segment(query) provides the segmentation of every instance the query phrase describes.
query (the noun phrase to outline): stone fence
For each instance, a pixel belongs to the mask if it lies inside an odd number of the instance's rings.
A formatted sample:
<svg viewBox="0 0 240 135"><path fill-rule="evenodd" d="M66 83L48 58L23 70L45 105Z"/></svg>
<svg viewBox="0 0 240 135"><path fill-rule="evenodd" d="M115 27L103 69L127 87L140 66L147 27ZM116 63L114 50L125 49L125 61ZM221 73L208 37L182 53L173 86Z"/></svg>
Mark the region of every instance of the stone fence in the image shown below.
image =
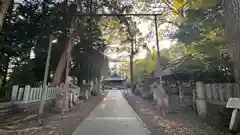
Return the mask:
<svg viewBox="0 0 240 135"><path fill-rule="evenodd" d="M239 94L236 88L236 84L232 83L219 83L205 84L202 82L197 82L196 85L196 105L198 114L203 118L207 119L214 124L220 125L221 124L227 124L222 126L227 126L229 123L232 111L232 109L225 108L228 98L233 97L237 97L240 95Z"/></svg>
<svg viewBox="0 0 240 135"><path fill-rule="evenodd" d="M234 83L225 83L219 84L215 83L213 84L203 84L203 85L205 92L206 98L208 102L212 102L214 104L224 105L225 107L227 100L228 102L228 98L236 96L240 95L239 94L236 88L236 84Z"/></svg>
<svg viewBox="0 0 240 135"><path fill-rule="evenodd" d="M18 85L14 85L16 86L13 86L11 98L12 103L17 105L22 104L26 104L35 102L39 102L41 98L42 91L42 87L32 87L29 85L24 86L26 87L19 87ZM60 87L47 87L47 91L45 99L47 100L51 99L55 99L57 95L58 95L60 91Z"/></svg>

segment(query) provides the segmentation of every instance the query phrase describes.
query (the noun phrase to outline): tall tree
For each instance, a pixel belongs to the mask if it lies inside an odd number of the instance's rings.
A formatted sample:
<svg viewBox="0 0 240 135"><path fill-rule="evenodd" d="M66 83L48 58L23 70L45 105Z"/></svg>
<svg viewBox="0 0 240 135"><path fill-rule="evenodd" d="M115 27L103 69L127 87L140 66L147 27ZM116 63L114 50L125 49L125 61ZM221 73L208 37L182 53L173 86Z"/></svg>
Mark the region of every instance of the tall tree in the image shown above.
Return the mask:
<svg viewBox="0 0 240 135"><path fill-rule="evenodd" d="M226 23L226 33L225 33L229 50L232 60L234 63L235 79L238 85L238 90L240 90L240 65L239 61L240 57L240 50L239 52L240 46L240 40L237 35L239 35L240 33L240 0L223 0L224 12L225 13L224 15Z"/></svg>
<svg viewBox="0 0 240 135"><path fill-rule="evenodd" d="M8 9L12 1L13 0L1 0L0 3L0 31L1 31L3 23L4 23L4 19Z"/></svg>

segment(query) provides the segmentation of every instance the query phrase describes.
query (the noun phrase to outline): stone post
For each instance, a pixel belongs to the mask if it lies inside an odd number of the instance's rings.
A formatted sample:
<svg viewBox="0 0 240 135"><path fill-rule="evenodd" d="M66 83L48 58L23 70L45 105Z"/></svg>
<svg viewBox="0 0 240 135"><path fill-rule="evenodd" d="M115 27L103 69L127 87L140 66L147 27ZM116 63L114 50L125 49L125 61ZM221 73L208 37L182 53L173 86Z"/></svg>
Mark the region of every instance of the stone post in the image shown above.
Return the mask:
<svg viewBox="0 0 240 135"><path fill-rule="evenodd" d="M40 100L41 94L40 88L37 88L37 94L38 92L37 97L37 99Z"/></svg>
<svg viewBox="0 0 240 135"><path fill-rule="evenodd" d="M73 103L74 97L73 99L74 93L73 92L69 92L69 108L71 109L73 107Z"/></svg>
<svg viewBox="0 0 240 135"><path fill-rule="evenodd" d="M95 91L98 96L100 92L99 83L98 79L96 77L95 82Z"/></svg>
<svg viewBox="0 0 240 135"><path fill-rule="evenodd" d="M225 88L224 84L219 84L218 89L219 95L219 99L220 101L224 101L225 93Z"/></svg>
<svg viewBox="0 0 240 135"><path fill-rule="evenodd" d="M157 85L155 81L152 85L152 88L151 86L153 93L153 100L156 101L157 100L157 96L156 91L157 87L156 89Z"/></svg>
<svg viewBox="0 0 240 135"><path fill-rule="evenodd" d="M13 101L17 100L18 86L19 85L14 85L12 89L11 98L12 103Z"/></svg>
<svg viewBox="0 0 240 135"><path fill-rule="evenodd" d="M36 100L37 89L35 88L32 89L33 93L33 97L32 100Z"/></svg>
<svg viewBox="0 0 240 135"><path fill-rule="evenodd" d="M29 92L30 94L29 93L29 98L28 98L30 102L33 98L33 94L34 90L32 87Z"/></svg>
<svg viewBox="0 0 240 135"><path fill-rule="evenodd" d="M236 97L240 97L238 86L236 83L232 83L232 88L234 92L233 92Z"/></svg>
<svg viewBox="0 0 240 135"><path fill-rule="evenodd" d="M205 84L205 88L206 94L208 99L211 100L213 95L212 94L212 89L211 84Z"/></svg>
<svg viewBox="0 0 240 135"><path fill-rule="evenodd" d="M233 91L231 85L232 87L231 83L226 83L225 86L226 84L225 91L225 95L224 100L227 101L228 101L228 97L229 99L232 95L233 97Z"/></svg>
<svg viewBox="0 0 240 135"><path fill-rule="evenodd" d="M22 96L24 92L24 89L23 88L19 88L18 93L17 100L20 101L22 100Z"/></svg>
<svg viewBox="0 0 240 135"><path fill-rule="evenodd" d="M197 82L196 84L196 88L197 96L196 103L198 114L200 117L205 118L207 113L206 104L205 93L204 86L202 82Z"/></svg>
<svg viewBox="0 0 240 135"><path fill-rule="evenodd" d="M196 104L196 96L197 98L196 93L196 89L193 89L193 110L196 111L197 111Z"/></svg>
<svg viewBox="0 0 240 135"><path fill-rule="evenodd" d="M219 94L218 90L219 88L218 84L214 83L213 85L212 83L213 96L214 100L218 101L219 99Z"/></svg>
<svg viewBox="0 0 240 135"><path fill-rule="evenodd" d="M94 88L94 83L92 79L90 82L90 93L93 92Z"/></svg>
<svg viewBox="0 0 240 135"><path fill-rule="evenodd" d="M28 102L30 94L30 85L26 85L24 89L23 101L26 103Z"/></svg>
<svg viewBox="0 0 240 135"><path fill-rule="evenodd" d="M184 94L183 87L183 83L179 81L178 80L178 85L179 93L180 103L182 104L184 100L183 98Z"/></svg>

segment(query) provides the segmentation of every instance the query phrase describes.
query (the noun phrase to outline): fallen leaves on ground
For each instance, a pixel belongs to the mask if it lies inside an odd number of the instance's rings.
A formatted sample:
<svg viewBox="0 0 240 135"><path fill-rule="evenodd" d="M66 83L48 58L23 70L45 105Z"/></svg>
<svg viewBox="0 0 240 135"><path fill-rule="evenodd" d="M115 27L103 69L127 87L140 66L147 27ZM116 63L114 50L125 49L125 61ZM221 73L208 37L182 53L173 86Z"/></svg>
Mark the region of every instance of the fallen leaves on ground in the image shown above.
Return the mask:
<svg viewBox="0 0 240 135"><path fill-rule="evenodd" d="M167 120L167 119L160 118L157 122L158 126L163 127L165 132L172 135L196 135L196 130L187 126L182 124L179 122L171 120ZM200 135L206 135L208 134L204 132L200 132Z"/></svg>

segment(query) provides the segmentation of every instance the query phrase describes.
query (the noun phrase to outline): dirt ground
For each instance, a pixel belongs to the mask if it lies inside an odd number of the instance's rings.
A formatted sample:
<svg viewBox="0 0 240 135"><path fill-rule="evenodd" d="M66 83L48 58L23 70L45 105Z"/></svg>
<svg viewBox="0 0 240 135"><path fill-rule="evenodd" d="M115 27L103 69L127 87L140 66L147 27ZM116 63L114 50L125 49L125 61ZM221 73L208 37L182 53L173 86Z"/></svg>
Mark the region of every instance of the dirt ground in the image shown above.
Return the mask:
<svg viewBox="0 0 240 135"><path fill-rule="evenodd" d="M66 113L63 117L62 115L58 113L54 113L53 111L45 111L45 113L42 120L42 124L40 126L38 123L35 118L31 120L20 123L16 125L10 126L9 125L7 130L6 127L2 129L0 129L0 135L71 135L72 133L75 129L96 106L101 102L103 98L107 94L106 91L103 95L99 96L94 96L90 97L87 101L83 101L83 102L75 106L71 111L71 112Z"/></svg>
<svg viewBox="0 0 240 135"><path fill-rule="evenodd" d="M189 111L181 113L166 114L168 115L164 117L161 117L160 112L160 111L155 108L155 106L152 101L143 99L139 96L132 94L129 95L125 97L129 103L133 108L139 115L143 121L147 126L152 133L152 135L230 135L232 134L228 133L227 128L221 128L221 130L218 129L218 128L208 124L199 118L197 116L193 111Z"/></svg>

